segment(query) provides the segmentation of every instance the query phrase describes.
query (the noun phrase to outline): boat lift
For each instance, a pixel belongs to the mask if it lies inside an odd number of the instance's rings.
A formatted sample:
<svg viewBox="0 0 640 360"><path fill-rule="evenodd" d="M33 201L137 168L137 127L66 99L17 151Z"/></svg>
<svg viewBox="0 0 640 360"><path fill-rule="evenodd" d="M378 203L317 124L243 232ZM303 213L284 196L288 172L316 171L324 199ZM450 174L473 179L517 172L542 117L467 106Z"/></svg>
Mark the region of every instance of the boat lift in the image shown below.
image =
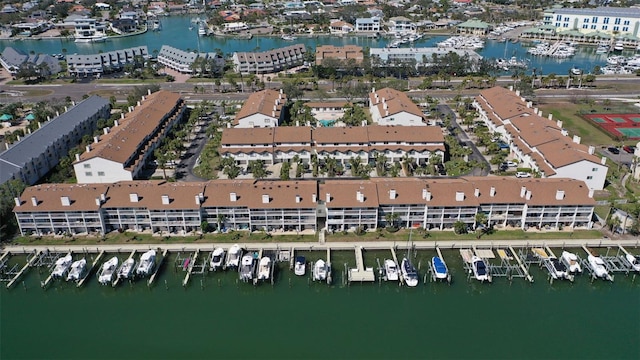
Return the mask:
<svg viewBox="0 0 640 360"><path fill-rule="evenodd" d="M169 251L168 249L164 249L163 253L162 251L162 256L159 261L156 259L155 271L154 272L150 277L147 283L147 286L150 287L153 283L158 274L163 263L166 258Z"/></svg>
<svg viewBox="0 0 640 360"><path fill-rule="evenodd" d="M622 273L626 275L634 271L633 267L625 257L628 253L625 249L620 246L617 246L615 255L610 255L611 250L612 251L611 247L607 247L607 250L604 256L599 256L605 263L608 271L614 273Z"/></svg>
<svg viewBox="0 0 640 360"><path fill-rule="evenodd" d="M591 282L592 282L599 277L596 274L595 269L592 268L587 258L583 259L579 257L578 258L583 269L587 269L586 270L589 274L591 278ZM614 280L614 275L609 274L610 270L606 261L605 260L604 265L607 271L608 275L606 279L613 282ZM584 245L583 244L582 249L588 254L586 255L591 255L596 256Z"/></svg>
<svg viewBox="0 0 640 360"><path fill-rule="evenodd" d="M431 261L429 261L428 264L428 269L423 282L426 283L426 277L429 276L431 280L431 282L435 282L438 280L436 276L435 269L434 269ZM447 278L442 280L445 281L449 284L451 284L451 272L450 272L445 260L439 248L439 247L436 246L435 248L439 258L440 258L447 268Z"/></svg>
<svg viewBox="0 0 640 360"><path fill-rule="evenodd" d="M572 282L575 280L575 275L569 273L567 268L567 276L563 278L558 278L553 264L551 259L558 259L551 249L546 245L542 247L534 247L530 249L520 250L518 254L521 261L529 265L533 263L537 264L541 268L547 269L549 275L548 279L552 285L554 280L559 280L566 279Z"/></svg>
<svg viewBox="0 0 640 360"><path fill-rule="evenodd" d="M121 279L118 275L120 271L125 265L126 262L130 259L134 259L135 254L137 250L133 250L130 254L130 255L126 260L121 263L117 270L116 275L116 279L112 282L112 287L116 287L120 281ZM132 273L136 274L135 273L137 263L134 261L133 269Z"/></svg>
<svg viewBox="0 0 640 360"><path fill-rule="evenodd" d="M26 263L15 275L8 283L6 287L9 288L22 276L24 272L26 272L28 268L33 266L38 257L38 253L34 251L28 255L27 254Z"/></svg>
<svg viewBox="0 0 640 360"><path fill-rule="evenodd" d="M105 253L103 249L95 258L92 263L90 267L86 270L84 275L78 282L76 286L79 288L81 287L92 272L93 268L97 265L100 260ZM88 255L88 252L85 254ZM92 254L91 257L93 256Z"/></svg>
<svg viewBox="0 0 640 360"><path fill-rule="evenodd" d="M625 248L620 245L619 244L619 249L622 253L620 254L620 258L623 263L633 271L632 281L635 281L636 273L640 273L640 271L634 271L631 269L635 269L632 263L626 258L626 255L633 256L635 256L634 255L628 252Z"/></svg>
<svg viewBox="0 0 640 360"><path fill-rule="evenodd" d="M19 264L15 264L11 267L7 264L10 258L10 252L5 252L0 259L0 282L10 282L19 272Z"/></svg>

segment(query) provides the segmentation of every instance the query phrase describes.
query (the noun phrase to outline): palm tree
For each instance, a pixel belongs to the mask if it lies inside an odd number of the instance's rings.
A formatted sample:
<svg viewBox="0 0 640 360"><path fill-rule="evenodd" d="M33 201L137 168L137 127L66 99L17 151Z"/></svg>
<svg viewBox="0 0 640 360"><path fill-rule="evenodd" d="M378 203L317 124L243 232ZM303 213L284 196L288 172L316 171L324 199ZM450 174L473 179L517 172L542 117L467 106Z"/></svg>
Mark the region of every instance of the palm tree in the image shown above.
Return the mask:
<svg viewBox="0 0 640 360"><path fill-rule="evenodd" d="M384 154L380 153L375 156L376 172L377 176L381 177L386 175L386 164L388 160L386 156Z"/></svg>
<svg viewBox="0 0 640 360"><path fill-rule="evenodd" d="M391 227L393 228L397 227L396 224L399 218L399 214L394 212L395 213L389 213L385 214L385 219L387 226L387 227Z"/></svg>

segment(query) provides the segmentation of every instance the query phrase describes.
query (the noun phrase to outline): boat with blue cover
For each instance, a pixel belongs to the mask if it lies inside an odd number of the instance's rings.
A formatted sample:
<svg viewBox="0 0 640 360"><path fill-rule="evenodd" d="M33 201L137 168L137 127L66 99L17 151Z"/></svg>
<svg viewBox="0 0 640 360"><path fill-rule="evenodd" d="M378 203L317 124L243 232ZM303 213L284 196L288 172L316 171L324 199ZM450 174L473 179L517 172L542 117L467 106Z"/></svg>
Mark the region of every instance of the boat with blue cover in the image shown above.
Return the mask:
<svg viewBox="0 0 640 360"><path fill-rule="evenodd" d="M448 269L446 265L440 257L436 256L432 258L432 266L436 279L447 279L448 277Z"/></svg>

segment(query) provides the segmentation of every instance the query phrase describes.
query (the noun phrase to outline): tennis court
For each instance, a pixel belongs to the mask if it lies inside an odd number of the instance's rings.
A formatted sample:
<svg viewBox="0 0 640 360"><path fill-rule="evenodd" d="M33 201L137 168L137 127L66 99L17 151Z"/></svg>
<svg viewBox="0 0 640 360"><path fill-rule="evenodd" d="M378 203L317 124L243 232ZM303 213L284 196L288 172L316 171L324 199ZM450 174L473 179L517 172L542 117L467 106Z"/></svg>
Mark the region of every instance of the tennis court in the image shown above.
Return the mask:
<svg viewBox="0 0 640 360"><path fill-rule="evenodd" d="M640 139L640 114L589 114L583 116L588 119L607 132L612 135L613 138L619 138L623 136L632 139Z"/></svg>

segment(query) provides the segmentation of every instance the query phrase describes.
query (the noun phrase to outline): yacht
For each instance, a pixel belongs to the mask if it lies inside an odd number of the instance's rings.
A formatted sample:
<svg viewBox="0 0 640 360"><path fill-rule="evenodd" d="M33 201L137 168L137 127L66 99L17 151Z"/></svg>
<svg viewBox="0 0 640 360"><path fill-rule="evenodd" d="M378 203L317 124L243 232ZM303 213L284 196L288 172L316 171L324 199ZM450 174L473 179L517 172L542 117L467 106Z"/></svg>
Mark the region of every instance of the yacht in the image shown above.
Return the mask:
<svg viewBox="0 0 640 360"><path fill-rule="evenodd" d="M161 29L161 24L159 19L154 19L152 22L152 30L155 31L160 31Z"/></svg>
<svg viewBox="0 0 640 360"><path fill-rule="evenodd" d="M448 269L444 261L439 257L436 256L431 258L432 266L436 279L447 279L449 275L448 273Z"/></svg>
<svg viewBox="0 0 640 360"><path fill-rule="evenodd" d="M247 254L242 257L241 261L241 265L239 269L240 276L240 280L245 281L247 281L252 280L253 276L254 264L254 259L253 254Z"/></svg>
<svg viewBox="0 0 640 360"><path fill-rule="evenodd" d="M578 261L578 257L574 254L567 251L563 251L561 255L561 260L568 269L570 273L581 273L582 271L581 265Z"/></svg>
<svg viewBox="0 0 640 360"><path fill-rule="evenodd" d="M198 28L198 35L200 36L204 36L208 35L206 25L204 22L200 22Z"/></svg>
<svg viewBox="0 0 640 360"><path fill-rule="evenodd" d="M241 247L237 244L234 244L229 250L227 258L226 267L229 268L237 268L239 265L240 259L242 256L242 251Z"/></svg>
<svg viewBox="0 0 640 360"><path fill-rule="evenodd" d="M321 259L320 259L315 262L315 263L313 267L313 280L316 281L325 281L327 277L327 265L325 261Z"/></svg>
<svg viewBox="0 0 640 360"><path fill-rule="evenodd" d="M259 266L258 276L258 280L267 280L270 278L271 268L271 259L267 256L265 256L260 259Z"/></svg>
<svg viewBox="0 0 640 360"><path fill-rule="evenodd" d="M471 260L472 264L473 271L474 277L478 280L483 282L486 281L490 281L490 276L488 272L487 266L484 260L481 258L477 256L473 256Z"/></svg>
<svg viewBox="0 0 640 360"><path fill-rule="evenodd" d="M151 275L152 272L155 266L156 250L150 250L141 255L139 264L136 270L136 275L143 276L143 277Z"/></svg>
<svg viewBox="0 0 640 360"><path fill-rule="evenodd" d="M604 262L599 256L588 255L587 260L595 275L599 278L605 279L613 282L613 279L610 274L609 274Z"/></svg>
<svg viewBox="0 0 640 360"><path fill-rule="evenodd" d="M417 271L415 267L411 263L409 259L405 257L401 263L401 272L404 280L409 287L414 287L418 285L419 280Z"/></svg>
<svg viewBox="0 0 640 360"><path fill-rule="evenodd" d="M391 259L385 259L384 262L384 267L387 281L398 281L399 277L397 265L395 261Z"/></svg>
<svg viewBox="0 0 640 360"><path fill-rule="evenodd" d="M554 257L553 257L548 260L550 261L552 266L551 267L552 271L551 272L551 276L555 279L568 279L571 275L567 272L567 268L565 264L558 259Z"/></svg>
<svg viewBox="0 0 640 360"><path fill-rule="evenodd" d="M54 269L53 270L51 274L52 278L61 278L65 276L71 265L73 260L71 254L69 254L56 260Z"/></svg>
<svg viewBox="0 0 640 360"><path fill-rule="evenodd" d="M635 256L631 254L626 254L626 259L631 265L634 271L640 272L640 256Z"/></svg>
<svg viewBox="0 0 640 360"><path fill-rule="evenodd" d="M225 251L223 248L217 247L211 254L210 265L210 269L211 271L215 271L223 266L225 257Z"/></svg>
<svg viewBox="0 0 640 360"><path fill-rule="evenodd" d="M281 39L287 41L293 41L297 39L297 37L290 35L286 35L286 34L281 36Z"/></svg>
<svg viewBox="0 0 640 360"><path fill-rule="evenodd" d="M124 261L122 265L119 269L117 273L117 278L120 279L128 279L132 277L134 269L135 269L135 260L132 258L130 258L125 261Z"/></svg>
<svg viewBox="0 0 640 360"><path fill-rule="evenodd" d="M84 274L86 266L86 261L83 257L83 259L76 261L72 263L71 268L67 277L67 281L79 281L82 277Z"/></svg>
<svg viewBox="0 0 640 360"><path fill-rule="evenodd" d="M306 260L304 256L297 256L295 259L294 271L295 275L300 276L304 276L306 271Z"/></svg>
<svg viewBox="0 0 640 360"><path fill-rule="evenodd" d="M578 76L582 74L582 70L574 66L574 67L570 68L572 69L570 70L572 75L576 75Z"/></svg>
<svg viewBox="0 0 640 360"><path fill-rule="evenodd" d="M614 50L617 51L623 51L624 49L624 44L621 42L616 42L613 47Z"/></svg>
<svg viewBox="0 0 640 360"><path fill-rule="evenodd" d="M98 280L100 284L105 285L110 284L114 279L114 275L116 274L117 268L119 261L117 257L113 257L103 264L99 273Z"/></svg>

